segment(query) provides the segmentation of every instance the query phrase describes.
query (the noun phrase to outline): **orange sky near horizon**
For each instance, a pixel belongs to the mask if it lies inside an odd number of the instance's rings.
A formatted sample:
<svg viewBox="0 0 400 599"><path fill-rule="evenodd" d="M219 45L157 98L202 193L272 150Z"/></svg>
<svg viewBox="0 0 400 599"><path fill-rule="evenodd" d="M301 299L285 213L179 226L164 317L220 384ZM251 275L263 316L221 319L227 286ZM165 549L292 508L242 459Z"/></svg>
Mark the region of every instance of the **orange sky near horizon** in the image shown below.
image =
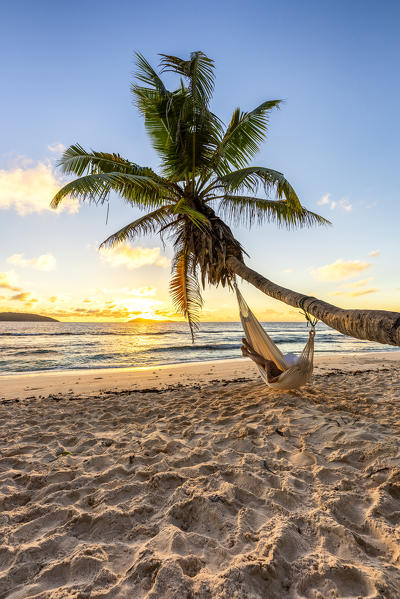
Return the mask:
<svg viewBox="0 0 400 599"><path fill-rule="evenodd" d="M157 238L152 238L148 246L123 245L107 251L98 251L98 243L88 243L74 254L70 252L53 253L49 251L38 255L18 253L2 256L4 270L0 272L0 311L27 312L50 316L61 321L72 322L126 322L135 318L158 320L185 320L173 307L169 293L170 268L172 252L170 247L161 248ZM351 260L337 259L331 263L319 265L304 264L301 269L283 268L288 262L276 259L270 264L255 264L249 259L249 265L266 275L279 284L337 305L350 308L376 308L399 311L394 284L391 279L386 290L375 285L381 252L373 249L367 256ZM244 281L240 286L248 302L261 321L301 321L303 317L300 311L268 297ZM227 288L207 288L204 293L204 306L201 315L201 321L239 321L235 294ZM69 218L79 219L79 214L73 211Z"/></svg>
<svg viewBox="0 0 400 599"><path fill-rule="evenodd" d="M183 317L175 311L168 293L170 270L170 259L158 245L150 247L123 246L105 253L91 246L86 248L92 264L91 275L86 271L87 265L74 264L69 278L58 272L58 260L50 253L28 258L21 253L9 256L7 260L8 270L0 272L0 311L29 312L49 316L65 322L126 322L135 318L140 318L158 321L168 320L183 321ZM359 307L397 310L396 303L384 298L372 284L372 260L379 255L379 251L372 251L370 260L338 261L315 269L305 267L301 282L289 268L274 275L274 280L283 285L321 298L328 302L351 308ZM261 321L302 321L303 317L300 311L268 297L246 283L241 283L243 294ZM204 292L204 308L201 314L201 321L239 321L235 294L227 288L209 289ZM90 282L102 280L111 283L106 287L93 287ZM127 286L126 281L135 283L139 286ZM377 295L381 296L378 303Z"/></svg>

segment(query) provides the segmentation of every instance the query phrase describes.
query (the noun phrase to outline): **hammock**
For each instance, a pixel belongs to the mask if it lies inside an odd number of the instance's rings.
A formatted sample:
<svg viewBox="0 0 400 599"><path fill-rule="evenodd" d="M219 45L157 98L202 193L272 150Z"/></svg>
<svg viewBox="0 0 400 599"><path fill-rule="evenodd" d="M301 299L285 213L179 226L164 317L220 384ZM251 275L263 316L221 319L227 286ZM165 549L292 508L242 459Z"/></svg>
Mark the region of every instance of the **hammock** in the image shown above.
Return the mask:
<svg viewBox="0 0 400 599"><path fill-rule="evenodd" d="M279 369L283 371L276 382L269 382L266 371L261 366L257 365L261 375L265 382L273 389L298 389L309 381L312 375L313 367L315 327L317 321L312 319L306 312L305 315L311 327L308 340L301 354L295 364L290 365L285 362L285 357L276 345L264 330L261 325L252 312L235 284L235 287L243 329L248 342L254 349L258 353L267 359L273 361Z"/></svg>

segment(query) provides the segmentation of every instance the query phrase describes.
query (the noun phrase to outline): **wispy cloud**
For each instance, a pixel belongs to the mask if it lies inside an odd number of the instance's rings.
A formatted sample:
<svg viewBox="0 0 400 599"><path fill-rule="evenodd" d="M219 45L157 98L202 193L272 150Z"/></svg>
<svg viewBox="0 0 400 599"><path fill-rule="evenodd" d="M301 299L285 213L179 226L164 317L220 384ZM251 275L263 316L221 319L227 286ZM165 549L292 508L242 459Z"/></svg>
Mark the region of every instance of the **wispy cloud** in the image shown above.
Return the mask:
<svg viewBox="0 0 400 599"><path fill-rule="evenodd" d="M377 249L377 250L372 251L368 254L370 257L374 257L380 255L381 251L382 250Z"/></svg>
<svg viewBox="0 0 400 599"><path fill-rule="evenodd" d="M66 309L57 309L50 312L51 316L56 318L75 319L95 320L101 318L118 320L123 318L126 319L130 317L131 313L129 309L121 307L120 308L112 307L94 308L73 307Z"/></svg>
<svg viewBox="0 0 400 599"><path fill-rule="evenodd" d="M61 154L66 151L66 146L63 144L59 142L55 142L54 144L50 145L47 146L49 151L53 153L58 155Z"/></svg>
<svg viewBox="0 0 400 599"><path fill-rule="evenodd" d="M0 288L12 290L10 291L21 291L21 288L16 286L15 283L17 279L17 277L14 271L7 271L3 272L0 272Z"/></svg>
<svg viewBox="0 0 400 599"><path fill-rule="evenodd" d="M353 296L351 297L356 297L373 293L380 291L376 288L369 288L367 289L358 291L354 291L351 295Z"/></svg>
<svg viewBox="0 0 400 599"><path fill-rule="evenodd" d="M332 296L339 296L356 297L366 295L372 293L378 292L378 289L374 287L367 287L373 280L373 276L368 278L359 280L348 284L344 284L339 287L336 291L331 293Z"/></svg>
<svg viewBox="0 0 400 599"><path fill-rule="evenodd" d="M165 268L169 266L169 259L161 255L161 251L160 247L147 248L141 247L137 247L133 248L128 245L121 245L114 248L108 248L100 250L100 254L102 259L113 267L125 266L131 269L136 269L144 266L153 265Z"/></svg>
<svg viewBox="0 0 400 599"><path fill-rule="evenodd" d="M367 262L362 262L358 260L350 261L344 261L339 259L335 262L318 268L311 271L315 279L321 281L336 281L349 279L356 276L361 272L371 267L371 263Z"/></svg>
<svg viewBox="0 0 400 599"><path fill-rule="evenodd" d="M37 212L50 211L54 212L50 207L50 201L63 184L60 178L56 176L51 165L43 162L32 165L32 161L21 158L18 159L18 165L8 169L0 169L0 209L4 210L9 209L15 209L18 214L23 215ZM77 212L79 207L78 202L67 200L60 206L59 211L64 210L72 213Z"/></svg>
<svg viewBox="0 0 400 599"><path fill-rule="evenodd" d="M94 305L91 301L89 305L82 300L82 305L71 306L67 308L57 307L46 312L57 318L93 320L101 319L126 320L136 317L163 319L177 316L181 319L181 315L177 315L169 310L161 307L156 307L162 304L158 301L144 298L137 300L129 300L127 305L112 300L108 300L104 302L98 302Z"/></svg>
<svg viewBox="0 0 400 599"><path fill-rule="evenodd" d="M360 280L352 283L349 285L344 286L346 287L352 287L356 288L365 286L369 284L373 279L373 277L368 277L370 278Z"/></svg>
<svg viewBox="0 0 400 599"><path fill-rule="evenodd" d="M323 195L317 203L319 205L330 205L331 203L331 195L332 194L328 193L324 195Z"/></svg>
<svg viewBox="0 0 400 599"><path fill-rule="evenodd" d="M330 294L333 296L342 296L353 297L357 297L365 295L372 293L378 292L377 288L372 287L372 288L363 289L351 291L339 290Z"/></svg>
<svg viewBox="0 0 400 599"><path fill-rule="evenodd" d="M38 298L36 298L29 292L21 292L10 297L9 299L13 301L19 301L30 304L38 301Z"/></svg>
<svg viewBox="0 0 400 599"><path fill-rule="evenodd" d="M28 267L35 269L35 270L48 271L54 270L56 267L56 259L51 253L47 253L39 256L36 258L31 258L29 259L24 257L24 254L14 254L7 259L7 262L13 265L25 268Z"/></svg>
<svg viewBox="0 0 400 599"><path fill-rule="evenodd" d="M338 203L338 206L344 210L344 211L349 212L351 211L353 206L352 205L347 197L344 197L340 199Z"/></svg>
<svg viewBox="0 0 400 599"><path fill-rule="evenodd" d="M322 206L327 205L332 211L336 208L340 208L349 213L352 209L352 205L349 200L346 196L342 197L339 201L332 200L330 195L332 194L328 193L323 195L317 203L318 205Z"/></svg>

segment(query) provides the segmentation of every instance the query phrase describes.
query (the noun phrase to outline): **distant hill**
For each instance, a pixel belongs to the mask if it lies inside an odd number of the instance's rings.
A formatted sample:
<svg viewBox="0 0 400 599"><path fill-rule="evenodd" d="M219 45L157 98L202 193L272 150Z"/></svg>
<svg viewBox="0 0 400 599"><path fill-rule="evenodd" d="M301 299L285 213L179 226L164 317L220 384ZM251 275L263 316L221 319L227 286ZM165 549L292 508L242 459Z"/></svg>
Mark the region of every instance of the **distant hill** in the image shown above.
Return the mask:
<svg viewBox="0 0 400 599"><path fill-rule="evenodd" d="M15 312L0 312L0 321L25 322L36 322L34 321L41 322L60 322L53 318L40 315L36 314Z"/></svg>

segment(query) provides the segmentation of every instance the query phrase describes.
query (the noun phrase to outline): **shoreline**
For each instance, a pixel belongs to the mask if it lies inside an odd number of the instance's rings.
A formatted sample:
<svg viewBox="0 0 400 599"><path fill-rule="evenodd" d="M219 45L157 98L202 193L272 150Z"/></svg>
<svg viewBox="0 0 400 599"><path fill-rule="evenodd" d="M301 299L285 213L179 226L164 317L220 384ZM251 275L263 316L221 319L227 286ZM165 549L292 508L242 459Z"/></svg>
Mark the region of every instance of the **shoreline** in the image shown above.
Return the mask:
<svg viewBox="0 0 400 599"><path fill-rule="evenodd" d="M143 366L117 366L85 368L55 369L49 369L25 371L11 372L0 373L0 382L2 378L18 376L51 375L56 375L64 373L70 373L79 374L87 372L103 372L147 370L157 368L171 368L188 365L193 365L218 362L229 362L242 359L242 355L235 358L216 358L208 360L192 360L149 365ZM324 359L325 357L329 359L335 356L363 356L370 355L375 356L386 355L390 356L393 353L400 352L400 347L392 350L372 351L354 351L314 352L314 362L319 359Z"/></svg>
<svg viewBox="0 0 400 599"><path fill-rule="evenodd" d="M144 367L90 369L86 370L44 371L26 373L6 374L0 376L0 400L20 399L42 397L53 394L91 394L103 391L125 391L141 389L151 386L164 389L174 385L190 386L199 382L208 383L217 378L226 381L237 379L259 380L259 376L255 365L250 360L241 358L179 363ZM314 360L314 375L337 371L350 372L361 370L374 370L386 368L388 363L400 364L400 351L377 352L316 354Z"/></svg>

